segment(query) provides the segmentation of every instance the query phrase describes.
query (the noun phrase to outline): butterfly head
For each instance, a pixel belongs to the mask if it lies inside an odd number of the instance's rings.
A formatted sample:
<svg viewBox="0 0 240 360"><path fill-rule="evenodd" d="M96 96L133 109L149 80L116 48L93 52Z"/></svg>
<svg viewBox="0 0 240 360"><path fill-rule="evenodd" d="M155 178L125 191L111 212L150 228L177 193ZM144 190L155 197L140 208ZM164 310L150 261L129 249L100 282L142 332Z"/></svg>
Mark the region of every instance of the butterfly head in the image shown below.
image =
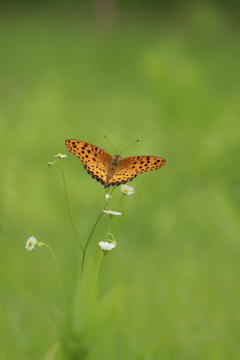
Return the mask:
<svg viewBox="0 0 240 360"><path fill-rule="evenodd" d="M112 166L118 166L122 158L120 155L115 155L113 158L112 162Z"/></svg>

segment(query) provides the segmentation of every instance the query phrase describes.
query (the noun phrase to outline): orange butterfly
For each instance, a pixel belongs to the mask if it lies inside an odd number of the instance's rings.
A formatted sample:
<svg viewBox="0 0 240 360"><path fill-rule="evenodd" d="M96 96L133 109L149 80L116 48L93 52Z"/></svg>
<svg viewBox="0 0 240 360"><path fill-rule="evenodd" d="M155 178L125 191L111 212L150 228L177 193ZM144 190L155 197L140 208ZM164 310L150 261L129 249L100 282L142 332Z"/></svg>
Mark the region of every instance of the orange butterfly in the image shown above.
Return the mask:
<svg viewBox="0 0 240 360"><path fill-rule="evenodd" d="M100 148L96 146L80 140L69 139L65 140L65 144L69 151L77 156L82 162L86 171L106 188L110 186L117 186L133 180L137 175L152 170L156 170L162 167L167 161L159 157L151 156L137 156L125 158L124 159L119 155L112 156Z"/></svg>

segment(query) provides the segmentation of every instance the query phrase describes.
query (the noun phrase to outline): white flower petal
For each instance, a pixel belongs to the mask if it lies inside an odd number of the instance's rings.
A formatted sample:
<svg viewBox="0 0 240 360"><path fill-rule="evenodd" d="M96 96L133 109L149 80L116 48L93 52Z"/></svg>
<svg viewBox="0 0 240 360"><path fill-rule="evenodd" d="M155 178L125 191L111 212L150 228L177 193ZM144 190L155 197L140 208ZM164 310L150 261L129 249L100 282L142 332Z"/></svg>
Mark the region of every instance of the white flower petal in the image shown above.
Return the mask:
<svg viewBox="0 0 240 360"><path fill-rule="evenodd" d="M132 195L135 191L133 187L129 186L124 184L125 185L121 185L121 188L120 188L123 193L127 195Z"/></svg>
<svg viewBox="0 0 240 360"><path fill-rule="evenodd" d="M98 243L100 244L99 245L103 250L108 251L109 251L116 247L116 245L112 243L102 241Z"/></svg>
<svg viewBox="0 0 240 360"><path fill-rule="evenodd" d="M54 157L65 158L68 156L65 154L58 153L57 155L54 155Z"/></svg>
<svg viewBox="0 0 240 360"><path fill-rule="evenodd" d="M31 237L27 240L25 248L29 251L33 250L34 249L37 242L36 238L35 237Z"/></svg>
<svg viewBox="0 0 240 360"><path fill-rule="evenodd" d="M111 215L121 215L121 212L118 212L110 210L103 210L104 213Z"/></svg>

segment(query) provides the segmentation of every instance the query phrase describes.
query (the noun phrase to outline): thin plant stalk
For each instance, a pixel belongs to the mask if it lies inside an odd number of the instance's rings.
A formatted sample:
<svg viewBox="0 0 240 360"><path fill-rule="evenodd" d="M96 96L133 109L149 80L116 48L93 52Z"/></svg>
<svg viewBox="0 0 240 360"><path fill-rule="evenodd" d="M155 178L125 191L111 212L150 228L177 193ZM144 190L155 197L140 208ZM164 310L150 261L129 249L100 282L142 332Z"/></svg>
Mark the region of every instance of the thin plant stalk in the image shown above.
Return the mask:
<svg viewBox="0 0 240 360"><path fill-rule="evenodd" d="M100 266L104 256L103 251L101 251L101 253L98 264L95 276L94 285L95 287L96 285L99 274Z"/></svg>
<svg viewBox="0 0 240 360"><path fill-rule="evenodd" d="M77 234L73 221L70 209L68 198L67 192L66 185L65 177L62 164L61 162L61 158L60 157L59 161L62 174L64 187L66 201L69 215L72 227L76 237L79 245L82 251L84 252L84 249Z"/></svg>
<svg viewBox="0 0 240 360"><path fill-rule="evenodd" d="M58 263L57 259L49 245L48 245L44 243L38 243L40 247L41 246L46 246L52 255L55 261L56 267L58 278L60 289L63 301L63 303L66 311L66 304L64 295L63 290L62 284L61 280L60 275L58 264Z"/></svg>
<svg viewBox="0 0 240 360"><path fill-rule="evenodd" d="M95 229L97 225L103 214L103 211L102 211L96 221L90 233L85 246L83 250L82 258L82 262L81 277L83 276L84 267L85 261L86 251L88 247L90 240ZM107 200L103 209L104 210L106 209L108 202ZM114 190L114 188L112 188L110 195L111 196Z"/></svg>

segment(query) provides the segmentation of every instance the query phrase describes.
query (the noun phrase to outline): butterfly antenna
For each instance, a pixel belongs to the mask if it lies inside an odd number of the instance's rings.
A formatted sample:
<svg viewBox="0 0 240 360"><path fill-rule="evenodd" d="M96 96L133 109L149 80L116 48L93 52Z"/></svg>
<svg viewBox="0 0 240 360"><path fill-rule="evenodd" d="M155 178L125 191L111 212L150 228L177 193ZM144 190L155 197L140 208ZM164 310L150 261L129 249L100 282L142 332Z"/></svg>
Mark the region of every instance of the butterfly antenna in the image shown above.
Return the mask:
<svg viewBox="0 0 240 360"><path fill-rule="evenodd" d="M123 150L121 152L119 155L123 152L128 149L132 146L138 142L140 141L138 140L135 141L135 142Z"/></svg>
<svg viewBox="0 0 240 360"><path fill-rule="evenodd" d="M106 135L103 136L105 137L107 141L113 149L114 150L117 155L118 153L111 143L110 142Z"/></svg>

